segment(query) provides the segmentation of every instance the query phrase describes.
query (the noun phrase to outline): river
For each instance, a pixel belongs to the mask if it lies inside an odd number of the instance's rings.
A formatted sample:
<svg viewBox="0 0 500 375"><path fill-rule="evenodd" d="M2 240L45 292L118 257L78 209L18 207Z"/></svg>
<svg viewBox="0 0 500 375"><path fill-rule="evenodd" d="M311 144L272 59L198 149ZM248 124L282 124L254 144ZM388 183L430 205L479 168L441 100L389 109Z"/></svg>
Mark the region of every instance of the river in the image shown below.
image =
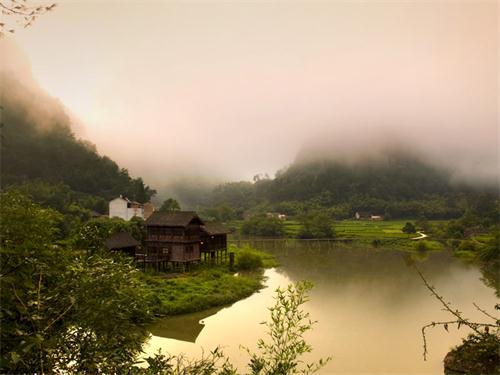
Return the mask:
<svg viewBox="0 0 500 375"><path fill-rule="evenodd" d="M391 250L348 247L336 244L290 241L286 242L253 244L275 254L281 265L279 268L266 270L266 287L253 295L228 307L164 319L151 328L152 336L144 346L148 356L160 350L174 354L184 353L188 356L199 357L202 352L221 346L234 364L244 370L248 357L240 345L254 349L258 338L264 337L264 327L260 323L268 318L268 307L273 304L273 293L276 288L300 280L309 279L315 285L306 308L317 323L305 337L313 347L313 352L305 358L311 360L329 356L334 358L319 374L443 374L442 360L451 347L460 343L467 333L467 329L451 327L448 333L441 327L430 329L427 336L429 352L427 362L423 360L422 326L433 321L452 320L438 300L431 296L411 264L415 263L441 295L472 320L485 320L483 315L473 306L473 302L492 313L497 300L494 290L482 283L480 270L475 266L456 259L448 252L431 252L408 257L407 253Z"/></svg>

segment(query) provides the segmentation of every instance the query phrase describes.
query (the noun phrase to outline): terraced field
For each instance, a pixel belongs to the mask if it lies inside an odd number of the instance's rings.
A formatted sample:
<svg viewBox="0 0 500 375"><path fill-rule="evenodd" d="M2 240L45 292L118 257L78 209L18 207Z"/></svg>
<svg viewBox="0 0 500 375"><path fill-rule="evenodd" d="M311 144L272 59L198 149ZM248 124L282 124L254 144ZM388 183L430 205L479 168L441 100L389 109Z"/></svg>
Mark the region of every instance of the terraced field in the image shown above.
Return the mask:
<svg viewBox="0 0 500 375"><path fill-rule="evenodd" d="M413 220L397 220L381 221L359 220L344 220L340 221L335 221L333 225L337 238L349 238L365 240L382 239L407 239L416 235L408 235L402 232L405 223ZM301 226L299 221L291 219L284 221L285 231L286 235L290 237L295 237L300 230ZM234 221L228 224L238 232L241 227L242 221ZM430 221L430 224L445 223L445 221Z"/></svg>

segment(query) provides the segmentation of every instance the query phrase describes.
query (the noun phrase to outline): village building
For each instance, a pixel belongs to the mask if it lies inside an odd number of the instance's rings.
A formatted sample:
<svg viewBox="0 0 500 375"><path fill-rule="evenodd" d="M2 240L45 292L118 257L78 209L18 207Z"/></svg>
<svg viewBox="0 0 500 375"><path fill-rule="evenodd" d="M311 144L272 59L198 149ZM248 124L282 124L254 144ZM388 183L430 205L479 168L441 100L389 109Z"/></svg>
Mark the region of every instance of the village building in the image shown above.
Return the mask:
<svg viewBox="0 0 500 375"><path fill-rule="evenodd" d="M204 261L210 260L215 262L222 261L226 260L227 256L227 234L230 233L229 229L218 223L212 222L207 222L202 228L203 232L202 236L201 249L201 254Z"/></svg>
<svg viewBox="0 0 500 375"><path fill-rule="evenodd" d="M217 261L221 261L225 260L227 253L227 234L229 231L220 225L212 223L204 223L194 211L171 211L167 212L154 212L145 222L147 233L146 239L147 257L152 260L157 259L161 262L168 262L174 265L187 264L201 261L203 256L203 260L211 259Z"/></svg>
<svg viewBox="0 0 500 375"><path fill-rule="evenodd" d="M267 218L278 218L278 219L283 221L287 220L287 215L285 214L274 212L267 212L266 215Z"/></svg>
<svg viewBox="0 0 500 375"><path fill-rule="evenodd" d="M139 242L127 232L121 231L123 232L118 232L109 237L105 242L105 246L109 251L114 252L118 252L126 254L135 258Z"/></svg>
<svg viewBox="0 0 500 375"><path fill-rule="evenodd" d="M385 218L381 215L376 215L365 212L363 212L357 211L355 214L355 219L358 220L364 220L368 219L374 221L380 221L384 219Z"/></svg>
<svg viewBox="0 0 500 375"><path fill-rule="evenodd" d="M144 219L145 220L147 220L153 213L155 209L154 205L150 202L147 202L143 205L144 209L143 213Z"/></svg>
<svg viewBox="0 0 500 375"><path fill-rule="evenodd" d="M187 263L199 261L201 258L200 243L202 240L202 228L203 222L194 211L171 211L169 212L154 212L145 222L147 233L146 242L148 257L164 258L166 261L174 263Z"/></svg>
<svg viewBox="0 0 500 375"><path fill-rule="evenodd" d="M131 201L127 198L120 195L119 197L114 199L109 202L109 218L117 217L122 219L128 221L134 217L138 217L144 219L144 205L138 202Z"/></svg>

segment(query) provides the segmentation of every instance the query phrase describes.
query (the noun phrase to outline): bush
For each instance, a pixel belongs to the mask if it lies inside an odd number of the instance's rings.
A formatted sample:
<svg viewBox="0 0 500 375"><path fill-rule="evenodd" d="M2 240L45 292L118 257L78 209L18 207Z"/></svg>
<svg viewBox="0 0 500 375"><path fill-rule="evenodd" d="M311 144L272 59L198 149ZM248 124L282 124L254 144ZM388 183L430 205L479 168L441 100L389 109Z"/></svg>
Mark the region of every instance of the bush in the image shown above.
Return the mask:
<svg viewBox="0 0 500 375"><path fill-rule="evenodd" d="M410 222L406 222L405 226L402 229L403 233L409 234L416 233L416 229L414 225Z"/></svg>
<svg viewBox="0 0 500 375"><path fill-rule="evenodd" d="M238 254L237 261L237 269L247 271L255 270L259 268L263 267L263 262L262 257L258 254L249 250L244 250Z"/></svg>
<svg viewBox="0 0 500 375"><path fill-rule="evenodd" d="M458 247L457 251L468 251L475 252L476 250L476 244L471 240L463 240Z"/></svg>
<svg viewBox="0 0 500 375"><path fill-rule="evenodd" d="M415 246L414 244L415 250L420 251L425 251L429 250L429 247L427 242L426 241L418 240L420 241L416 241Z"/></svg>
<svg viewBox="0 0 500 375"><path fill-rule="evenodd" d="M454 348L445 358L445 369L462 373L483 374L498 374L500 371L500 353L499 355L500 339L496 334L483 333L485 334L471 334L464 340L462 344Z"/></svg>
<svg viewBox="0 0 500 375"><path fill-rule="evenodd" d="M249 220L245 221L242 226L241 229L242 234L248 235L267 236L284 236L284 227L283 223L280 219L273 217L254 217Z"/></svg>
<svg viewBox="0 0 500 375"><path fill-rule="evenodd" d="M302 216L300 220L302 227L298 235L299 238L303 239L326 238L335 238L335 232L332 227L333 221L327 212L317 211Z"/></svg>

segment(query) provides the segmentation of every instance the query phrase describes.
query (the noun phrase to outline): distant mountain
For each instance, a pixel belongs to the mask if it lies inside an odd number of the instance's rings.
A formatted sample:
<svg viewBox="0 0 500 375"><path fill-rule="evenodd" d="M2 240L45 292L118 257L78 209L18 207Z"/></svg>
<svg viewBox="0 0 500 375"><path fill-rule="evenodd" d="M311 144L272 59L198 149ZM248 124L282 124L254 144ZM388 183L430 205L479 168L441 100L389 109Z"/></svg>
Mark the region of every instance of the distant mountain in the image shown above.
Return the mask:
<svg viewBox="0 0 500 375"><path fill-rule="evenodd" d="M497 198L495 189L475 187L454 183L450 172L422 161L416 156L402 152L388 152L382 157L360 160L356 162L339 161L331 159L318 159L297 162L277 173L275 179L260 179L253 183L247 182L236 182L224 184L215 188L210 199L211 213L215 212L213 208L225 206L233 207L235 216L242 216L245 212L256 213L272 210L294 215L312 209L328 209L335 218L353 217L356 212L378 214L396 218L425 216L429 218L450 218L462 216L472 198L477 200L479 196L493 203Z"/></svg>

